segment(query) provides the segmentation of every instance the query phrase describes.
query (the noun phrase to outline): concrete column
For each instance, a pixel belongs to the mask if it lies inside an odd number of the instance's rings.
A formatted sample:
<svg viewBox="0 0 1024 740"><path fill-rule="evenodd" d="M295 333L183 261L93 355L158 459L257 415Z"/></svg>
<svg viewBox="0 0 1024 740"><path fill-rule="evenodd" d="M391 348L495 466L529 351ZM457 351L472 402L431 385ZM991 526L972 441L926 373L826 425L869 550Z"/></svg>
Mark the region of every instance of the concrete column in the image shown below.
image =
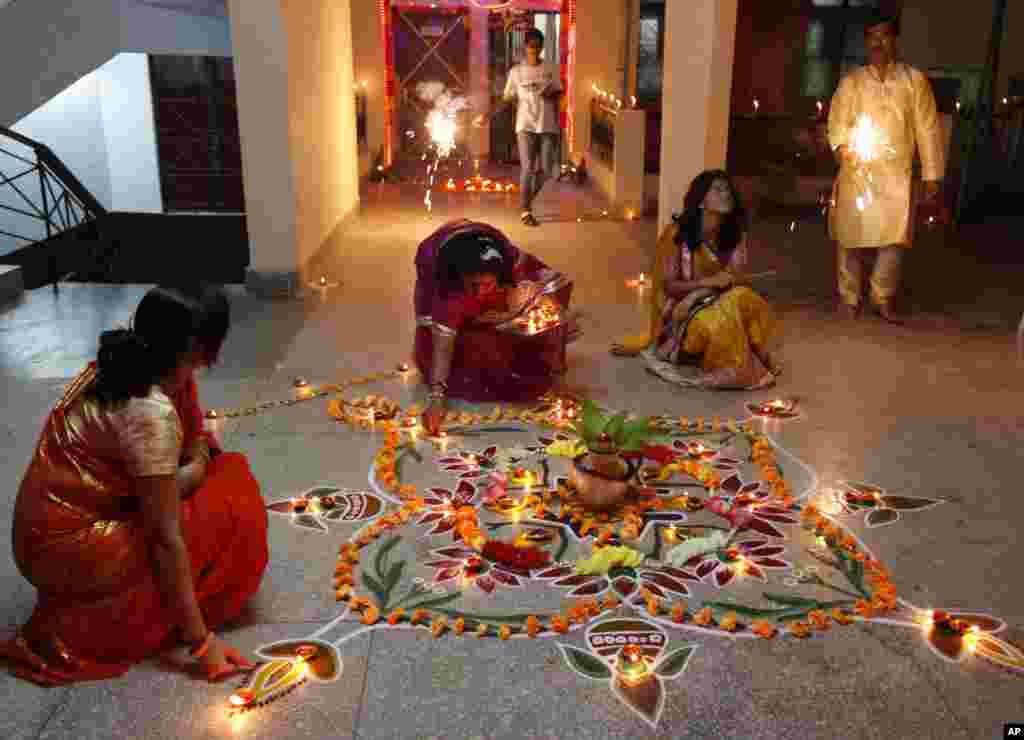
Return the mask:
<svg viewBox="0 0 1024 740"><path fill-rule="evenodd" d="M659 201L659 230L669 223L672 213L680 209L687 189L693 178L705 169L724 168L727 153L732 75L738 4L738 0L670 0L666 6L661 145L661 167Z"/></svg>
<svg viewBox="0 0 1024 740"><path fill-rule="evenodd" d="M488 114L491 108L491 88L490 47L488 10L470 6L470 49L469 53L470 79L470 91L469 96L473 117L481 113ZM490 155L490 120L481 127L470 126L468 145L473 158L487 160Z"/></svg>
<svg viewBox="0 0 1024 740"><path fill-rule="evenodd" d="M247 0L227 0L231 23L250 255L250 282L255 290L293 291L297 284L296 197L290 147L288 89L288 42L280 5L276 2L251 2Z"/></svg>
<svg viewBox="0 0 1024 740"><path fill-rule="evenodd" d="M623 96L627 101L630 96L635 96L637 89L637 76L639 56L640 36L640 0L626 0L626 88Z"/></svg>
<svg viewBox="0 0 1024 740"><path fill-rule="evenodd" d="M234 46L251 260L248 284L256 293L297 293L305 281L305 271L316 255L340 247L342 230L357 208L359 199L350 0L285 0L255 3L244 0L228 0Z"/></svg>
<svg viewBox="0 0 1024 740"><path fill-rule="evenodd" d="M593 84L621 96L623 82L625 47L625 0L577 0L576 58L575 79L572 92L575 117L577 149L589 156L591 115L590 106ZM683 0L669 0L669 4Z"/></svg>

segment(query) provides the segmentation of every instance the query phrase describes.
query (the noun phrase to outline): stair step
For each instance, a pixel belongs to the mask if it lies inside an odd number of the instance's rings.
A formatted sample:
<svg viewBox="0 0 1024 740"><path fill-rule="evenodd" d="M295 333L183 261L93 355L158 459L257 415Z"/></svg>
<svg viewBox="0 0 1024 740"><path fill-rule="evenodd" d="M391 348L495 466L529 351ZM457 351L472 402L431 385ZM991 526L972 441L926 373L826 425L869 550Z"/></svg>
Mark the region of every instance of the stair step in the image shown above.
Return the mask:
<svg viewBox="0 0 1024 740"><path fill-rule="evenodd" d="M24 292L24 284L21 266L7 265L0 265L0 306L5 305L18 299Z"/></svg>

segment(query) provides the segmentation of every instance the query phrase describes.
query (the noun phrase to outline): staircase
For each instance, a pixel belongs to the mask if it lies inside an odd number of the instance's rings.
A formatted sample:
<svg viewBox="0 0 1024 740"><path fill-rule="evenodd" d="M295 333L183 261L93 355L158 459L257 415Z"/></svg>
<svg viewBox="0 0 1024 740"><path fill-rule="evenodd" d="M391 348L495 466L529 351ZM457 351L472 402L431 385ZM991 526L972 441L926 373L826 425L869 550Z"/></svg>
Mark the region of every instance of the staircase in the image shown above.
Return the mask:
<svg viewBox="0 0 1024 740"><path fill-rule="evenodd" d="M199 280L223 283L244 283L249 256L245 214L164 214L108 212L47 146L0 126L0 213L16 214L21 232L0 230L1 234L24 245L0 257L0 284L12 294L0 293L0 301L13 299L22 289L30 290L68 280L113 283L150 283ZM42 238L33 235L42 231Z"/></svg>

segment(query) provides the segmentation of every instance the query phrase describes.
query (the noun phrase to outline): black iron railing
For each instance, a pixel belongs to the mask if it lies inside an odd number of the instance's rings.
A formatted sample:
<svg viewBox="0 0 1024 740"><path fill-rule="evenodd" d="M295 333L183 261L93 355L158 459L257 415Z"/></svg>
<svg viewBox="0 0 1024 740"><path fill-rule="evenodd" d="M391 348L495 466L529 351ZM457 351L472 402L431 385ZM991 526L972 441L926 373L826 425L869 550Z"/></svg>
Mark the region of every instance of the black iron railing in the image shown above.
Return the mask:
<svg viewBox="0 0 1024 740"><path fill-rule="evenodd" d="M42 229L35 234L22 234L0 228L0 235L25 242L23 246L50 238L84 223L95 220L108 213L102 205L47 146L4 127L0 127L0 211L12 213L42 224ZM14 143L30 150L31 154L12 151Z"/></svg>

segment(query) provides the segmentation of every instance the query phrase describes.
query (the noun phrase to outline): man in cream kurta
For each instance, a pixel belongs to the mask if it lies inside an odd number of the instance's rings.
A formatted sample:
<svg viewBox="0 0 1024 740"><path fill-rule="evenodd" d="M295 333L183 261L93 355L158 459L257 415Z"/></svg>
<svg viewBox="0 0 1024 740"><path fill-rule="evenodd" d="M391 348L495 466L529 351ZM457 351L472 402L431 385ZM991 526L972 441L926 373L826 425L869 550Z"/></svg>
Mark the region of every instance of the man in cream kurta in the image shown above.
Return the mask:
<svg viewBox="0 0 1024 740"><path fill-rule="evenodd" d="M895 60L895 46L898 30L897 19L879 14L864 32L871 63L844 77L833 99L828 122L829 143L839 159L840 168L833 191L834 202L830 218L830 234L838 243L837 273L842 315L851 319L859 313L863 288L862 259L866 247L879 251L870 283L871 300L885 320L897 322L891 303L899 284L902 250L910 246L913 228L912 168L916 148L921 158L925 200L935 200L945 166L940 124L931 84L921 71Z"/></svg>

